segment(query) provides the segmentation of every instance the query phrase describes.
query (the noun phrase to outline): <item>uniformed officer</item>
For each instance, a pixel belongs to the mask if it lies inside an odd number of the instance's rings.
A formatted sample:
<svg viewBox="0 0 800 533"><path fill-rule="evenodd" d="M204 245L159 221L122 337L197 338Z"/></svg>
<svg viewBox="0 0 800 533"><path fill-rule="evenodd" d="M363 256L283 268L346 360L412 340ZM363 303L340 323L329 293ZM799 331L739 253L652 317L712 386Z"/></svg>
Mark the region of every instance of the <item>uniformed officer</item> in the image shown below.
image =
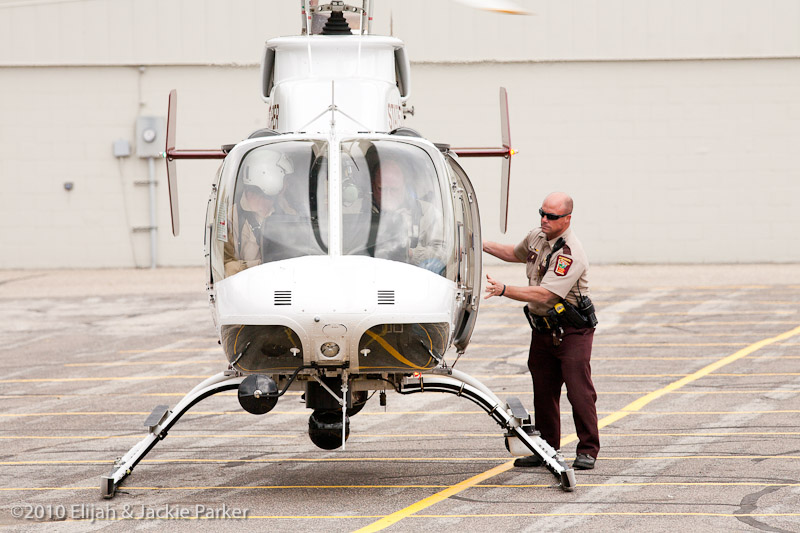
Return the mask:
<svg viewBox="0 0 800 533"><path fill-rule="evenodd" d="M228 236L224 248L226 277L267 261L262 245L263 230L267 219L274 213L295 213L280 194L284 188L285 176L293 171L293 165L286 155L279 152L262 148L253 151L244 161L238 180L243 190L239 201L233 210L228 226Z"/></svg>
<svg viewBox="0 0 800 533"><path fill-rule="evenodd" d="M486 297L503 296L528 303L526 313L533 329L528 362L528 367L533 377L535 426L543 439L556 449L560 449L560 397L562 384L566 383L568 399L573 408L573 417L579 441L573 469L593 469L599 450L599 435L596 408L596 394L591 377L590 359L595 323L593 307L590 318L582 314L589 302L588 262L581 244L570 228L573 201L566 193L556 192L547 196L539 210L542 226L533 230L517 245L483 242L483 250L507 262L525 262L529 287L508 286L487 276ZM538 466L543 463L536 455L515 460L515 466ZM565 307L572 312L571 319L566 318Z"/></svg>
<svg viewBox="0 0 800 533"><path fill-rule="evenodd" d="M381 162L379 166L374 164L372 187L372 214L380 219L374 256L382 258L411 263L444 276L445 268L442 220L430 203L410 197L405 172L402 166L396 161L389 159Z"/></svg>

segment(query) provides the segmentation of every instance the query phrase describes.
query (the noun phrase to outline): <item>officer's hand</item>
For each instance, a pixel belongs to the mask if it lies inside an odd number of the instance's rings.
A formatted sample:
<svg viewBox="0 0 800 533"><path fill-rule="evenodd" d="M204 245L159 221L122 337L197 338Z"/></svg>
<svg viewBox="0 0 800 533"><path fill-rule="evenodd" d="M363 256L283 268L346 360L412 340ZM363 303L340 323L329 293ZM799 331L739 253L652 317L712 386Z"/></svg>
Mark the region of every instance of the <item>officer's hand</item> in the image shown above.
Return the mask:
<svg viewBox="0 0 800 533"><path fill-rule="evenodd" d="M494 280L487 274L487 285L485 291L487 294L484 298L485 300L494 296L498 296L504 291L505 285Z"/></svg>

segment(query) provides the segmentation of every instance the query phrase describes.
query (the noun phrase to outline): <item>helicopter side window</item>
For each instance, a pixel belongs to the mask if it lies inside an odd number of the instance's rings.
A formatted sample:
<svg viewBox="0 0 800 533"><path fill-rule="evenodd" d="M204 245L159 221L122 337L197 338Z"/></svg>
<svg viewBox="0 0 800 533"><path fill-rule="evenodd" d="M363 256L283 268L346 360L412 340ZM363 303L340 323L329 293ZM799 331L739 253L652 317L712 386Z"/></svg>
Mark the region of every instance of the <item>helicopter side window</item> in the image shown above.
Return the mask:
<svg viewBox="0 0 800 533"><path fill-rule="evenodd" d="M230 276L248 268L265 263L309 255L324 255L328 252L327 143L319 141L292 141L265 145L253 149L244 156L239 167L227 224L227 240L224 247L225 276Z"/></svg>
<svg viewBox="0 0 800 533"><path fill-rule="evenodd" d="M454 241L445 230L441 189L435 167L429 155L422 149L410 144L393 141L354 140L341 144L342 182L343 255L362 255L407 263L426 269L446 277L455 275L448 269Z"/></svg>

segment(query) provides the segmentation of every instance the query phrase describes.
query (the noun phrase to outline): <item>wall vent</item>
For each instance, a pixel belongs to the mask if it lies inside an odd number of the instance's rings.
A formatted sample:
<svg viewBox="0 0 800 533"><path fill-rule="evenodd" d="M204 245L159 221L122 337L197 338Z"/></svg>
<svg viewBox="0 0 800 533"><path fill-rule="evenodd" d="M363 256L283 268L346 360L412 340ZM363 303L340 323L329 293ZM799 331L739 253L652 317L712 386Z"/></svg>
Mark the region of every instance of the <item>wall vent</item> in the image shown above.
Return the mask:
<svg viewBox="0 0 800 533"><path fill-rule="evenodd" d="M392 290L378 290L378 305L394 305L395 301L395 292Z"/></svg>
<svg viewBox="0 0 800 533"><path fill-rule="evenodd" d="M292 305L292 295L291 291L274 291L274 305L279 306L288 305Z"/></svg>

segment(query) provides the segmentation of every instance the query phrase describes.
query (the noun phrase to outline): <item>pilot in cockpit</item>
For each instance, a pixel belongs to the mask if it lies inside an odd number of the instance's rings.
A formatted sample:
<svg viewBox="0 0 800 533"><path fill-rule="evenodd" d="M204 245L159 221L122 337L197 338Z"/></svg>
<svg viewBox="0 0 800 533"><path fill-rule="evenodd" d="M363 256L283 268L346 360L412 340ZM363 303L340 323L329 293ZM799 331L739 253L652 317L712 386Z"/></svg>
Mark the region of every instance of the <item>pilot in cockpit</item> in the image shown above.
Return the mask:
<svg viewBox="0 0 800 533"><path fill-rule="evenodd" d="M224 246L225 262L225 275L230 276L245 269L262 263L265 259L262 247L264 231L268 218L274 214L296 214L284 197L285 176L293 172L293 165L284 153L262 148L252 151L244 160L237 182L237 192L239 196L232 213L232 218L228 227L228 239Z"/></svg>
<svg viewBox="0 0 800 533"><path fill-rule="evenodd" d="M445 269L442 218L435 213L433 205L417 197L410 182L414 178L406 179L407 171L402 164L394 160L385 158L372 167L372 220L379 219L374 256L413 264L442 275Z"/></svg>

